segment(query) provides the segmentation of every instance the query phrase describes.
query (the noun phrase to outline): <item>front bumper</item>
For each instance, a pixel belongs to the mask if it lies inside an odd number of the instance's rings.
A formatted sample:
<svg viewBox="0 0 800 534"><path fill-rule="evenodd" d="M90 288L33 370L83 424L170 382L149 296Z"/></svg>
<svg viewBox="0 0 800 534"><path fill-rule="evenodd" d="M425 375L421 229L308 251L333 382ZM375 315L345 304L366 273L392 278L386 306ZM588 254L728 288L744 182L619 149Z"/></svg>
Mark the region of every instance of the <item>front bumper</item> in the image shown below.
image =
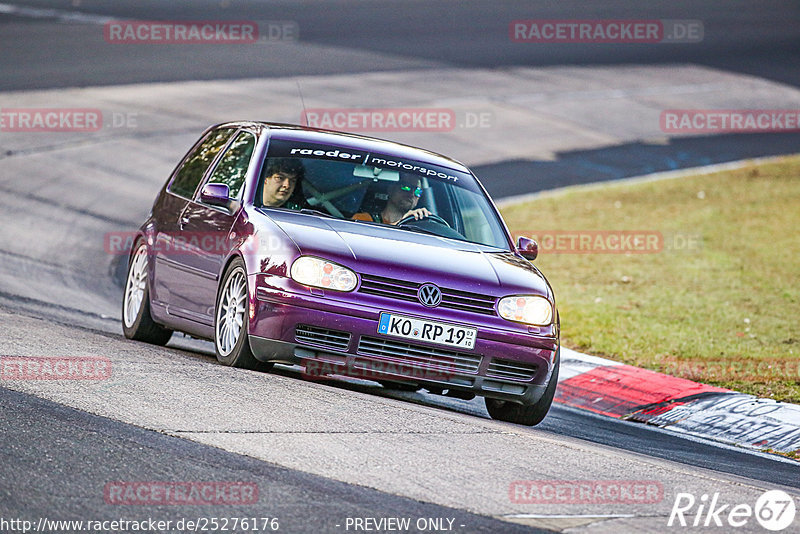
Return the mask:
<svg viewBox="0 0 800 534"><path fill-rule="evenodd" d="M466 398L471 394L533 405L542 396L552 374L558 343L558 338L533 335L527 332L504 330L448 317L436 316L436 320L478 327L478 334L474 349L469 350L386 336L377 333L379 314L385 312L422 316L415 310L399 305L378 308L311 295L298 295L280 291L268 291L254 280L256 288L251 296L250 345L256 358L262 361L284 362L303 365L310 376L334 374L377 381L385 380L415 384L431 391Z"/></svg>

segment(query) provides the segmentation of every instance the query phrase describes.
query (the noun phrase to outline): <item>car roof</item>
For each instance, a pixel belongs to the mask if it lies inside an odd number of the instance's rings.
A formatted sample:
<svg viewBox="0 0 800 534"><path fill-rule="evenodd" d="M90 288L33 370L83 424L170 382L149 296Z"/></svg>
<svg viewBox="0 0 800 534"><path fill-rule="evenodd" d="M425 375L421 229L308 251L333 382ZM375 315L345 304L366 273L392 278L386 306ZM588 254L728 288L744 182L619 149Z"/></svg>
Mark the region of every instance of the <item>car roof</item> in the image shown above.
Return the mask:
<svg viewBox="0 0 800 534"><path fill-rule="evenodd" d="M212 128L232 127L256 129L261 133L267 130L271 138L313 143L346 148L359 149L382 154L441 166L471 174L468 168L460 162L446 156L427 150L395 142L362 135L308 127L292 124L268 122L264 121L235 121L216 125Z"/></svg>

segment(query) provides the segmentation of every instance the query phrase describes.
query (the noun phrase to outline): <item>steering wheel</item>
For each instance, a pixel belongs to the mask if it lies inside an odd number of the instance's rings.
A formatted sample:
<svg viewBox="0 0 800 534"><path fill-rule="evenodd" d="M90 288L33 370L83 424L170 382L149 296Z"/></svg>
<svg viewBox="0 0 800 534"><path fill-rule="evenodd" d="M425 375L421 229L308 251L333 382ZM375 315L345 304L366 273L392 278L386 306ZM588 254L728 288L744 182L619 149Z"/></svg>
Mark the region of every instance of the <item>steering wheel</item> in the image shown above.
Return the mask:
<svg viewBox="0 0 800 534"><path fill-rule="evenodd" d="M421 219L417 219L412 215L407 216L399 220L395 224L398 226L414 221L419 222L428 219L445 226L451 228L448 222L439 216L431 213L431 214Z"/></svg>

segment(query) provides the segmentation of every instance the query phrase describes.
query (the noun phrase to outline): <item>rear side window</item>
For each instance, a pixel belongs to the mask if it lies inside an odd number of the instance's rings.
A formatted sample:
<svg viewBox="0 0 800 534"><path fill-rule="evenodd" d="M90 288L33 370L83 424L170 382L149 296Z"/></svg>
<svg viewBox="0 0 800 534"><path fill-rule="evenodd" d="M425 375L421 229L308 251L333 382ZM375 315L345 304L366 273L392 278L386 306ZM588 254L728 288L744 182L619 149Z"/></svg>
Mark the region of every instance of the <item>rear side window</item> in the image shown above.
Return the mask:
<svg viewBox="0 0 800 534"><path fill-rule="evenodd" d="M192 197L203 176L219 152L226 144L234 129L221 129L209 133L203 142L188 155L169 187L169 191L175 194L189 198Z"/></svg>
<svg viewBox="0 0 800 534"><path fill-rule="evenodd" d="M231 198L239 198L256 142L255 136L247 132L242 132L236 137L220 160L208 182L211 183L220 183L228 185Z"/></svg>

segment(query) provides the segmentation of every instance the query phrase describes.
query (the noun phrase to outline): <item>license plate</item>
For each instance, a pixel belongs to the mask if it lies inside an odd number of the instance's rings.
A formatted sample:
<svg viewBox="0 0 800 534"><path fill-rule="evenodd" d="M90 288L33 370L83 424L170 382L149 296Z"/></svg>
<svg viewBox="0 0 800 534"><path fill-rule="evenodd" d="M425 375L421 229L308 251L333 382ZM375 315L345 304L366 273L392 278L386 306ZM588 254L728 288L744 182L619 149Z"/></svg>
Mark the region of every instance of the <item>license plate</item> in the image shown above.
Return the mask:
<svg viewBox="0 0 800 534"><path fill-rule="evenodd" d="M473 350L477 334L477 329L398 315L384 312L380 314L378 333L390 336L421 341Z"/></svg>

